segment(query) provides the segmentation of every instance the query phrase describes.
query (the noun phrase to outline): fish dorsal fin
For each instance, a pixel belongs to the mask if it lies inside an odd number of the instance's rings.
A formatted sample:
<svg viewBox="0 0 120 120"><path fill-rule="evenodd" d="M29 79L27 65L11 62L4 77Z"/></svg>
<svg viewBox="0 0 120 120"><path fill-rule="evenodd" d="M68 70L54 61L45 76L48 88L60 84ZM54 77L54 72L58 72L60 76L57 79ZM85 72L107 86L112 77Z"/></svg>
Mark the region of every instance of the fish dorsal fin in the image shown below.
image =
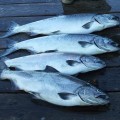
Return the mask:
<svg viewBox="0 0 120 120"><path fill-rule="evenodd" d="M76 97L76 94L70 93L58 93L59 97L64 100L68 100L74 97Z"/></svg>
<svg viewBox="0 0 120 120"><path fill-rule="evenodd" d="M44 68L44 72L59 72L59 71L52 67L47 65L45 69Z"/></svg>
<svg viewBox="0 0 120 120"><path fill-rule="evenodd" d="M75 66L79 64L80 62L73 60L67 60L66 63L71 66Z"/></svg>
<svg viewBox="0 0 120 120"><path fill-rule="evenodd" d="M84 41L78 41L79 45L81 45L81 47L87 47L91 45L92 45L92 43Z"/></svg>
<svg viewBox="0 0 120 120"><path fill-rule="evenodd" d="M82 26L83 28L88 29L93 25L94 21L91 21L87 23Z"/></svg>

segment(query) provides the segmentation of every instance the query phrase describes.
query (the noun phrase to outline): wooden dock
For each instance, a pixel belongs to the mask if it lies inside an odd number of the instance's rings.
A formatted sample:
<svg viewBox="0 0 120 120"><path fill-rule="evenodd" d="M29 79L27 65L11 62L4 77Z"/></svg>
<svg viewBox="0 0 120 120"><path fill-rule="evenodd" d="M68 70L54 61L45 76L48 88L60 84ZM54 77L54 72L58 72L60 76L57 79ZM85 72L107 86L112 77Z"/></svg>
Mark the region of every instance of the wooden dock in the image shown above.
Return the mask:
<svg viewBox="0 0 120 120"><path fill-rule="evenodd" d="M87 81L91 83L104 91L109 94L110 98L111 104L110 106L88 107L73 107L69 108L57 106L48 103L43 101L38 101L32 100L30 95L20 91L16 91L12 90L11 82L7 81L0 81L0 120L108 120L120 120L120 52L116 52L114 53L110 53L101 55L97 55L107 63L107 67L101 70L96 71L83 74L79 74L78 77ZM11 21L15 21L17 23L21 25L38 20L54 16L61 14L63 14L63 10L61 2L58 0L0 0L0 34L4 34L7 30L8 26L10 25ZM116 5L114 0L106 0L108 1L100 0L95 1L91 0L81 0L72 5L64 5L65 14L77 13L84 12L97 12L108 13L113 12L120 17L120 4L119 0L117 0ZM116 27L114 28L108 29L101 32L95 33L97 34L111 38L113 35L112 39L120 44L120 36L113 36L117 34L115 33L120 33L120 27ZM7 40L12 39L18 41L20 41L31 38L25 34L19 34L9 38L1 39L0 42L0 49L1 51L7 48ZM19 56L28 55L29 53L25 51L19 51L7 56L10 58L14 58ZM0 68L2 68L2 64L0 64ZM85 7L80 8L81 5ZM90 6L94 5L94 7Z"/></svg>

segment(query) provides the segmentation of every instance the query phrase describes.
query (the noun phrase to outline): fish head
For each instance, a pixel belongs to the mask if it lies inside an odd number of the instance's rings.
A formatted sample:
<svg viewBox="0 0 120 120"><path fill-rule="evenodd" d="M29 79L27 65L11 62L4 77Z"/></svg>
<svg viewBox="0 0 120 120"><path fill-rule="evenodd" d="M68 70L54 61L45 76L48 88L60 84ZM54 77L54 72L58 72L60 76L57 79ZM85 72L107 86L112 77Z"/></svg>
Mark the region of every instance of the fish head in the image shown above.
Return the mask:
<svg viewBox="0 0 120 120"><path fill-rule="evenodd" d="M95 87L93 85L92 87L89 83L85 85L80 87L78 91L78 94L81 100L86 103L90 105L104 105L109 103L109 97L104 93Z"/></svg>
<svg viewBox="0 0 120 120"><path fill-rule="evenodd" d="M120 18L114 15L108 14L99 14L95 16L94 15L94 20L98 22L100 24L104 26L104 28L107 28L119 25L120 23Z"/></svg>
<svg viewBox="0 0 120 120"><path fill-rule="evenodd" d="M106 66L105 62L96 57L87 55L83 55L80 57L80 61L88 68L92 70L95 70L100 69Z"/></svg>
<svg viewBox="0 0 120 120"><path fill-rule="evenodd" d="M100 49L106 52L111 52L118 51L120 48L119 49L119 44L118 44L110 39L108 38L97 36L99 37L95 37L93 41L96 46Z"/></svg>

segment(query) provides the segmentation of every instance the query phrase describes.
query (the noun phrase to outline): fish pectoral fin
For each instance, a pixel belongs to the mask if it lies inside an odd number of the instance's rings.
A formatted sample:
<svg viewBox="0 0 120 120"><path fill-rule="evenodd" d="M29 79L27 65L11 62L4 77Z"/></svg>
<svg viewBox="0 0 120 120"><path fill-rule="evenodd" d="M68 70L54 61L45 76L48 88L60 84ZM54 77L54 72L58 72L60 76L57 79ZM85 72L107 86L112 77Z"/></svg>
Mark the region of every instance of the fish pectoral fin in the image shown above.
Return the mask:
<svg viewBox="0 0 120 120"><path fill-rule="evenodd" d="M89 29L92 25L94 22L95 21L90 21L92 22L89 22L83 25L82 27L86 29Z"/></svg>
<svg viewBox="0 0 120 120"><path fill-rule="evenodd" d="M78 41L79 45L81 45L81 47L86 47L92 45L91 43L84 41Z"/></svg>
<svg viewBox="0 0 120 120"><path fill-rule="evenodd" d="M43 70L46 72L60 72L54 68L50 66L45 66L47 67Z"/></svg>
<svg viewBox="0 0 120 120"><path fill-rule="evenodd" d="M76 97L76 94L70 93L58 93L59 97L65 100L68 100L74 97Z"/></svg>
<svg viewBox="0 0 120 120"><path fill-rule="evenodd" d="M67 60L66 63L71 66L75 66L79 64L79 62L74 60Z"/></svg>

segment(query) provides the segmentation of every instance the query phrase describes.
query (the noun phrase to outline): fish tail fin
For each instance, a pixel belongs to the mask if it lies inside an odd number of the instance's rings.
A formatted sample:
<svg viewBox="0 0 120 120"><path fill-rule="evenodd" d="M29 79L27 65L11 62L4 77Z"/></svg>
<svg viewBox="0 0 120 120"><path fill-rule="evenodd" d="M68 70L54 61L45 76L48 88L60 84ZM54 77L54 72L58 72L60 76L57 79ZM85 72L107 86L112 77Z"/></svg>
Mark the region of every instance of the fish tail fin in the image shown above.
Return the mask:
<svg viewBox="0 0 120 120"><path fill-rule="evenodd" d="M6 57L2 57L0 60L1 63L1 60L4 64L7 60L11 60L10 59Z"/></svg>
<svg viewBox="0 0 120 120"><path fill-rule="evenodd" d="M12 22L9 28L8 29L8 33L7 31L4 35L0 36L0 38L5 38L15 34L19 32L15 29L18 28L20 25L16 23L13 21Z"/></svg>
<svg viewBox="0 0 120 120"><path fill-rule="evenodd" d="M0 58L10 54L11 53L15 51L16 51L16 47L13 46L17 43L17 42L13 40L7 40L7 45L8 49L4 50L1 52L0 53Z"/></svg>
<svg viewBox="0 0 120 120"><path fill-rule="evenodd" d="M4 50L1 52L0 53L0 58L8 55L17 50L13 48L9 48L9 49Z"/></svg>
<svg viewBox="0 0 120 120"><path fill-rule="evenodd" d="M5 61L9 58L4 58L0 59L0 79L1 77L2 72L9 69L5 63Z"/></svg>

